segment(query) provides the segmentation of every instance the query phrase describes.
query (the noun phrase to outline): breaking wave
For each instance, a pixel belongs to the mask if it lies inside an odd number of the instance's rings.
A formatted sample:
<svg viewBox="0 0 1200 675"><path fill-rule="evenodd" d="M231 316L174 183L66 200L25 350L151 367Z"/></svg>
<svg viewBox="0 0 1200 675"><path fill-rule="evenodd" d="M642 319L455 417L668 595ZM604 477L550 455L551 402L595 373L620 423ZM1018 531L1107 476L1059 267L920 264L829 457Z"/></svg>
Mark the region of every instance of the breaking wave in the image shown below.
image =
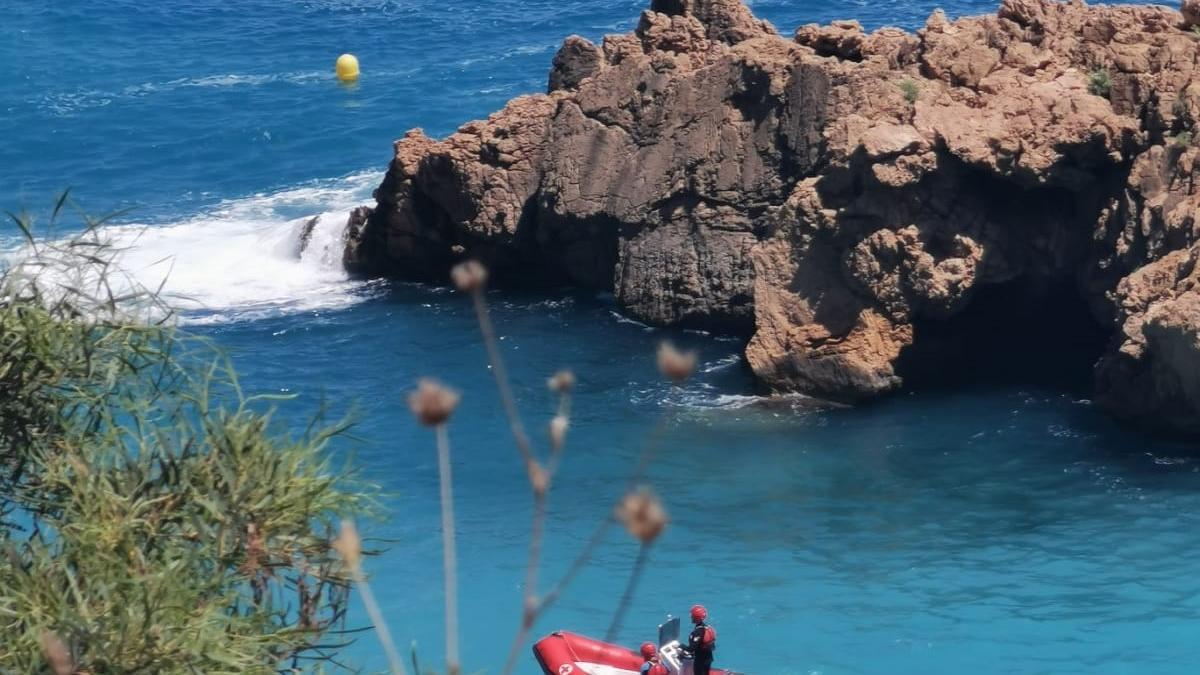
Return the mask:
<svg viewBox="0 0 1200 675"><path fill-rule="evenodd" d="M339 309L371 297L375 284L350 278L341 265L347 214L352 207L367 202L381 174L366 172L223 202L206 212L174 222L155 224L130 223L103 227L96 235L112 247L115 265L128 277L131 288L161 289L160 296L178 311L182 323L212 323L263 318L276 315ZM21 258L23 250L8 250L9 261Z"/></svg>

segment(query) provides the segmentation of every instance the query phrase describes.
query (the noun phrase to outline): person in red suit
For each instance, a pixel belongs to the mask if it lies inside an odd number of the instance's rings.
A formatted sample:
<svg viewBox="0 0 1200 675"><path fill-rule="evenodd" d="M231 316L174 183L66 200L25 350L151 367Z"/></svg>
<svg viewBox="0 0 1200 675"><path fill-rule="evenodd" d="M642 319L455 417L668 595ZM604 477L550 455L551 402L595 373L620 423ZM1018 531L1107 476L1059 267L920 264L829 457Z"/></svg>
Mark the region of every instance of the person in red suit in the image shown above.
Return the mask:
<svg viewBox="0 0 1200 675"><path fill-rule="evenodd" d="M693 675L709 675L714 658L713 653L716 647L716 630L706 623L709 614L703 605L695 605L690 609L690 614L694 627L689 636L685 652L693 658Z"/></svg>
<svg viewBox="0 0 1200 675"><path fill-rule="evenodd" d="M657 650L653 643L647 642L641 645L640 652L644 662L640 670L641 675L669 675L668 670L658 661Z"/></svg>

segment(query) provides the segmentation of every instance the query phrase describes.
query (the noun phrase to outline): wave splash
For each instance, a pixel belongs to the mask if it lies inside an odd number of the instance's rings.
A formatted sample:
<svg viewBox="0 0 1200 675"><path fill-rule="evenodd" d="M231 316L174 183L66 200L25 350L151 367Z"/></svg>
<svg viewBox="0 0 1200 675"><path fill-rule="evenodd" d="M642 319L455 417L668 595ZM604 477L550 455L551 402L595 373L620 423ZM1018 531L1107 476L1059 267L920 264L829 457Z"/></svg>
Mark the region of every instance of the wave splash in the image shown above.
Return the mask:
<svg viewBox="0 0 1200 675"><path fill-rule="evenodd" d="M349 277L341 263L348 210L369 200L372 188L380 182L380 173L366 172L223 202L210 211L175 222L156 224L121 224L102 227L95 235L112 247L115 265L128 280L116 280L134 289L159 290L161 298L178 312L181 323L204 324L260 319L278 315L336 309L355 304L371 296L376 285ZM22 258L22 250L9 250L9 260Z"/></svg>

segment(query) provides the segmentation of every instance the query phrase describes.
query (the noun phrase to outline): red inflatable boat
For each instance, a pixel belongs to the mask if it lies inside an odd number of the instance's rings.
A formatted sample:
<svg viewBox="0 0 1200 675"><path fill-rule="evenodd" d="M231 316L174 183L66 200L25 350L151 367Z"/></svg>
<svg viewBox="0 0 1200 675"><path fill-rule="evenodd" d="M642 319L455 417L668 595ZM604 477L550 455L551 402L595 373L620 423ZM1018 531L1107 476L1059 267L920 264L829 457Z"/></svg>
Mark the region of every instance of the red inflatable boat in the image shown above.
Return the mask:
<svg viewBox="0 0 1200 675"><path fill-rule="evenodd" d="M624 647L564 631L558 631L539 640L533 646L533 652L545 675L639 675L643 661L639 653ZM679 618L673 618L659 628L659 659L672 675L692 675L691 661L684 656L678 641ZM713 669L711 675L740 675L732 671Z"/></svg>

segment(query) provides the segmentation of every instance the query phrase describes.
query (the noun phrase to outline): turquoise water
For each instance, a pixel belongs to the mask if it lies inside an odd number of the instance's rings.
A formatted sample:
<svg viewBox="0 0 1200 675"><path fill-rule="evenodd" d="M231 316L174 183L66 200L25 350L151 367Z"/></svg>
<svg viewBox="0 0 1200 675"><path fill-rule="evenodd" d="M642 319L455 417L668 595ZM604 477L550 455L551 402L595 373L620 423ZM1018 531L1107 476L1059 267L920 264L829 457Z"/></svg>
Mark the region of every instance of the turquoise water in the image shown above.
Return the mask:
<svg viewBox="0 0 1200 675"><path fill-rule="evenodd" d="M455 293L413 285L352 282L337 269L337 215L368 198L390 154L390 140L415 125L439 135L521 93L541 90L555 45L570 32L593 37L631 28L643 3L622 1L433 3L427 0L179 0L162 3L9 0L0 27L0 206L44 210L64 185L91 211L136 207L111 234L131 247L125 263L147 284L166 276L194 329L214 337L236 357L251 391L297 393L294 421L326 402L335 412L358 410L358 439L343 444L370 476L393 493L391 518L370 530L396 543L371 565L377 591L401 643L416 640L426 663L437 662L441 644L440 548L433 439L407 416L402 395L420 375L435 375L466 392L451 432L456 464L466 670L496 672L516 625L530 506L468 304ZM718 662L752 673L1195 673L1200 654L1200 467L1192 445L1156 440L1118 428L1093 409L1075 384L1028 378L963 391L908 393L862 409L826 411L759 403L735 338L652 330L616 315L610 299L558 289L538 294L492 293L490 298L529 427L540 430L554 408L543 378L565 365L581 376L569 445L549 524L548 575L557 576L608 511L649 431L665 415L666 429L651 472L672 516L620 638L631 644L646 638L663 613L706 602L721 633ZM587 571L539 627L602 634L637 549L615 530ZM759 2L754 9L786 31L801 23L855 15L868 25L920 25L933 3ZM665 335L702 352L702 373L680 392L664 386L653 371L653 348ZM356 88L338 87L328 72L342 50L358 53L366 76ZM328 212L304 257L294 255L299 218ZM379 649L369 634L343 654L349 662L378 669ZM991 4L955 2L946 7L954 15L991 10Z"/></svg>

